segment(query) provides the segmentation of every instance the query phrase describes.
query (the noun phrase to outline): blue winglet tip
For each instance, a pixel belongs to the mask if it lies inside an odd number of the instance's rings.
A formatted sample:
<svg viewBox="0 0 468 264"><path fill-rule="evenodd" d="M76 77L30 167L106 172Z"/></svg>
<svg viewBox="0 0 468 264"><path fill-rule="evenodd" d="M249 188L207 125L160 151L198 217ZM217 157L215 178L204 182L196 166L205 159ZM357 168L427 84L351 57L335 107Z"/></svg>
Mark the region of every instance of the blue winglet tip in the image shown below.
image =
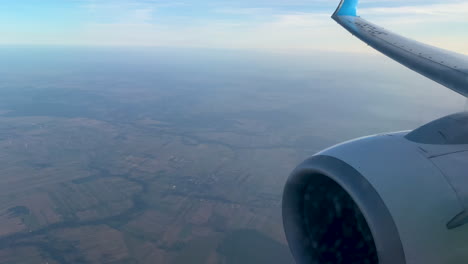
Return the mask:
<svg viewBox="0 0 468 264"><path fill-rule="evenodd" d="M339 5L337 10L336 10L334 15L339 16L357 16L357 8L359 1L360 0L342 0Z"/></svg>

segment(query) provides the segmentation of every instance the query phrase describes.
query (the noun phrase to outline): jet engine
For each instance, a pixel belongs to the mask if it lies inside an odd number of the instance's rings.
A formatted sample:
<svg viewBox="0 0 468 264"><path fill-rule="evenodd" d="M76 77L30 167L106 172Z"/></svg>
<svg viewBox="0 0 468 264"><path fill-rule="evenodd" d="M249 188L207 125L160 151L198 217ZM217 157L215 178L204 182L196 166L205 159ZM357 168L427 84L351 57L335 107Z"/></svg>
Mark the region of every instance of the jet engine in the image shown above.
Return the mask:
<svg viewBox="0 0 468 264"><path fill-rule="evenodd" d="M435 121L413 131L384 134L362 138L336 146L319 153L300 164L291 174L284 189L283 204L283 219L286 236L291 250L298 264L322 263L376 263L389 264L468 263L468 113L459 113Z"/></svg>

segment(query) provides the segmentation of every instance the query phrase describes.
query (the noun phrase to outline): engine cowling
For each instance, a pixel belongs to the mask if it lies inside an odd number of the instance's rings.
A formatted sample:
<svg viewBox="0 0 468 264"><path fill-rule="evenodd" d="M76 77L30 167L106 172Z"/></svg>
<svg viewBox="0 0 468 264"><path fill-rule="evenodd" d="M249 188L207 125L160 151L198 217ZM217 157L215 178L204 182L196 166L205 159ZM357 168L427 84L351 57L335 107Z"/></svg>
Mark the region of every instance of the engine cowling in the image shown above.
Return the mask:
<svg viewBox="0 0 468 264"><path fill-rule="evenodd" d="M468 263L468 172L468 113L460 113L440 119L413 131L378 135L359 139L339 145L319 153L304 162L293 171L285 187L283 198L283 222L289 246L297 262L301 264L322 263Z"/></svg>

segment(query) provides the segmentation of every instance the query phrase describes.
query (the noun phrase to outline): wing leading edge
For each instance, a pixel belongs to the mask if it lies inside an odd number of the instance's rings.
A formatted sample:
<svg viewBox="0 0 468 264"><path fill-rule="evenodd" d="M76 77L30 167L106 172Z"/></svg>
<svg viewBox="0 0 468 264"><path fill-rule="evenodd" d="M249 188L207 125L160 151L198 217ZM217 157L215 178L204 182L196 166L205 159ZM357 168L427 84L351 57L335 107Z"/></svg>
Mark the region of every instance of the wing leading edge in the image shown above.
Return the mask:
<svg viewBox="0 0 468 264"><path fill-rule="evenodd" d="M430 46L395 34L363 19L357 15L357 10L358 0L342 0L332 17L333 19L351 33L375 49L394 60L434 81L435 81L468 98L468 57L464 55Z"/></svg>

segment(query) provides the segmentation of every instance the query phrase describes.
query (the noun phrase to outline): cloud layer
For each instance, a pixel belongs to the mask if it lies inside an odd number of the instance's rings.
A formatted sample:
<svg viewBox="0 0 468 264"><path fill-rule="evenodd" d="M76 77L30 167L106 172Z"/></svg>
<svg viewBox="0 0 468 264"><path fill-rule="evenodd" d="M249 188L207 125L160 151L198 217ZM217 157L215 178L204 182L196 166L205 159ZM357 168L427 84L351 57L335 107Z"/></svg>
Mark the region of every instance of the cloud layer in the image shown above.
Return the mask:
<svg viewBox="0 0 468 264"><path fill-rule="evenodd" d="M67 1L49 0L25 0L20 3L11 3L0 12L0 32L3 36L0 40L1 44L40 44L136 46L162 46L272 50L278 51L299 52L315 50L368 51L365 46L354 40L330 19L330 15L336 7L338 0L252 0L226 1L200 0L195 2L152 0L74 0ZM467 53L468 36L465 32L468 25L468 3L456 0L446 0L442 4L435 1L409 0L363 0L361 6L361 15L385 27L433 44Z"/></svg>

